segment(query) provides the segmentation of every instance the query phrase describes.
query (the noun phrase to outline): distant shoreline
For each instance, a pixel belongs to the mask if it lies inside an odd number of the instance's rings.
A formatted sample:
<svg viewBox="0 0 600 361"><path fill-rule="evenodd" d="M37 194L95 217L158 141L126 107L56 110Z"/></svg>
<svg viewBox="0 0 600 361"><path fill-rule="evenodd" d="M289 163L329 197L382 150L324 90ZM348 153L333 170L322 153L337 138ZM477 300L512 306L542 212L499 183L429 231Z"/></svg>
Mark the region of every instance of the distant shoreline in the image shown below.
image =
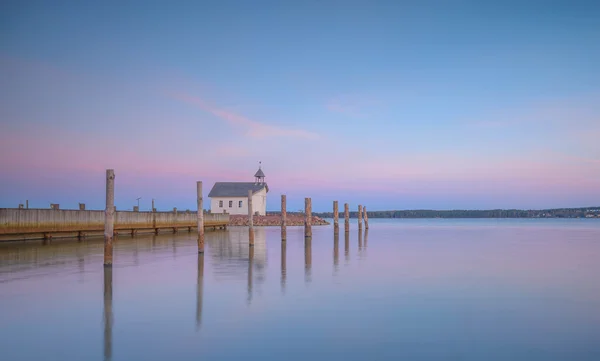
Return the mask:
<svg viewBox="0 0 600 361"><path fill-rule="evenodd" d="M600 206L595 207L567 208L546 209L536 210L501 209L489 210L401 210L369 211L367 213L369 218L473 218L600 218ZM333 212L313 212L313 215L323 218L333 218ZM353 211L349 213L351 218L357 218L358 211ZM266 212L271 215L279 215L281 212ZM340 212L339 219L343 219L344 213Z"/></svg>

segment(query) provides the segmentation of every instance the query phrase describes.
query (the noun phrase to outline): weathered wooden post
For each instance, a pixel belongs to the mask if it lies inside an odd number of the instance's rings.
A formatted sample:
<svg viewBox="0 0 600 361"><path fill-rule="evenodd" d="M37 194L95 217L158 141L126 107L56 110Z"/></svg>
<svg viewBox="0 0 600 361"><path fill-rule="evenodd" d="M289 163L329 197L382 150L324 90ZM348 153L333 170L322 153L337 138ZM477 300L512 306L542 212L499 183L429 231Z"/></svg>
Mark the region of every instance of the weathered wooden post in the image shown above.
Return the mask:
<svg viewBox="0 0 600 361"><path fill-rule="evenodd" d="M358 216L357 214L358 222L358 226L359 230L362 230L362 206L360 205L358 205Z"/></svg>
<svg viewBox="0 0 600 361"><path fill-rule="evenodd" d="M349 225L350 227L349 220L349 207L348 203L345 203L344 208L345 226L345 232L348 233L349 231Z"/></svg>
<svg viewBox="0 0 600 361"><path fill-rule="evenodd" d="M115 175L113 169L106 169L106 200L105 219L104 242L104 266L108 267L112 267L112 258L113 254L112 249L112 244L114 233L114 181Z"/></svg>
<svg viewBox="0 0 600 361"><path fill-rule="evenodd" d="M197 299L196 322L196 330L200 329L202 316L203 294L203 285L204 263L204 254L198 254L198 264L197 287Z"/></svg>
<svg viewBox="0 0 600 361"><path fill-rule="evenodd" d="M282 241L286 241L286 233L287 220L286 199L286 195L281 195L281 235Z"/></svg>
<svg viewBox="0 0 600 361"><path fill-rule="evenodd" d="M312 236L312 216L311 207L312 209L311 202L311 198L305 198L305 238L311 238Z"/></svg>
<svg viewBox="0 0 600 361"><path fill-rule="evenodd" d="M27 199L26 202L26 209L29 209L29 204Z"/></svg>
<svg viewBox="0 0 600 361"><path fill-rule="evenodd" d="M151 211L154 212L156 211L155 206L154 199L152 199L152 207Z"/></svg>
<svg viewBox="0 0 600 361"><path fill-rule="evenodd" d="M104 270L104 290L103 294L104 304L103 314L104 332L104 360L111 360L112 356L112 326L113 322L112 299L112 268L107 266Z"/></svg>
<svg viewBox="0 0 600 361"><path fill-rule="evenodd" d="M338 201L333 201L333 208L334 228L334 234L339 234L339 216Z"/></svg>
<svg viewBox="0 0 600 361"><path fill-rule="evenodd" d="M204 221L203 202L202 185L202 181L197 181L197 216L198 238L198 253L204 253Z"/></svg>
<svg viewBox="0 0 600 361"><path fill-rule="evenodd" d="M253 217L253 210L252 197L253 193L252 190L248 190L248 206L249 226L249 246L252 247L254 246L254 236Z"/></svg>
<svg viewBox="0 0 600 361"><path fill-rule="evenodd" d="M366 206L364 206L363 209L363 215L365 226L365 230L368 230L369 227L368 222L368 218Z"/></svg>

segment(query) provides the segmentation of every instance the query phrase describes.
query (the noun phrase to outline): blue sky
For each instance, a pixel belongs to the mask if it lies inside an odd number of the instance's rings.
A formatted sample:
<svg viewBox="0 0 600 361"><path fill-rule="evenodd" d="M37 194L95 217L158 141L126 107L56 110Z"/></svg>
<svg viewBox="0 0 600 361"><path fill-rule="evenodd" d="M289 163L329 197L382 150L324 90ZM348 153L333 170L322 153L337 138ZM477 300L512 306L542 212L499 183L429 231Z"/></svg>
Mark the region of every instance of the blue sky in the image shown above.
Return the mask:
<svg viewBox="0 0 600 361"><path fill-rule="evenodd" d="M268 209L278 209L280 194L287 194L290 207L300 208L304 197L312 197L314 210L329 210L332 200L370 205L370 209L437 208L541 208L600 204L600 40L600 6L593 1L515 2L448 1L142 2L6 2L0 10L0 166L8 171L0 178L0 206L14 206L28 198L34 206L46 207L50 201L74 208L79 201L102 209L104 169L113 167L117 175L117 207L127 209L141 195L149 208L150 198L160 199L165 208L194 208L196 180L204 180L207 194L213 182L250 180L261 159L271 190Z"/></svg>

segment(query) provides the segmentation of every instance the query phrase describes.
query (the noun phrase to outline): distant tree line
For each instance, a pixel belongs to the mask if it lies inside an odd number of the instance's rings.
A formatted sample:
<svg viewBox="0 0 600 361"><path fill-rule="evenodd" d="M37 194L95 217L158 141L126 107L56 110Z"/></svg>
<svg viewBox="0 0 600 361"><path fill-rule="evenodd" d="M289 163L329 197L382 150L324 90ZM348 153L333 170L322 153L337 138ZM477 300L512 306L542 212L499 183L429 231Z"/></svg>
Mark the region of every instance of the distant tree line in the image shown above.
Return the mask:
<svg viewBox="0 0 600 361"><path fill-rule="evenodd" d="M566 208L535 210L504 209L486 210L403 210L371 211L367 212L369 218L573 218L600 217L600 206L598 207L570 208ZM333 212L314 212L313 215L325 218L333 218ZM357 211L350 212L350 217L356 218L358 213ZM344 217L344 212L339 213L340 220ZM269 212L273 214L280 214L280 212Z"/></svg>

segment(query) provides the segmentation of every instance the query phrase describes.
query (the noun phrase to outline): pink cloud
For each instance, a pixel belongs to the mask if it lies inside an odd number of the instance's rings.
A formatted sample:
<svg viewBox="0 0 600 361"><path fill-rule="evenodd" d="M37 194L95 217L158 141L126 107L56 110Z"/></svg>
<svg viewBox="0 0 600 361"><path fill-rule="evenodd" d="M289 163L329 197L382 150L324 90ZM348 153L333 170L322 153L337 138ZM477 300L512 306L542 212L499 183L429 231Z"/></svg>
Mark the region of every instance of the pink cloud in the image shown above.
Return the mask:
<svg viewBox="0 0 600 361"><path fill-rule="evenodd" d="M214 115L224 120L232 125L242 127L247 130L246 135L250 137L258 138L271 137L293 137L307 139L318 139L319 135L315 133L304 130L287 128L266 124L253 120L225 109L221 109L208 103L208 102L200 98L181 93L170 94L174 98L196 106L201 109Z"/></svg>

